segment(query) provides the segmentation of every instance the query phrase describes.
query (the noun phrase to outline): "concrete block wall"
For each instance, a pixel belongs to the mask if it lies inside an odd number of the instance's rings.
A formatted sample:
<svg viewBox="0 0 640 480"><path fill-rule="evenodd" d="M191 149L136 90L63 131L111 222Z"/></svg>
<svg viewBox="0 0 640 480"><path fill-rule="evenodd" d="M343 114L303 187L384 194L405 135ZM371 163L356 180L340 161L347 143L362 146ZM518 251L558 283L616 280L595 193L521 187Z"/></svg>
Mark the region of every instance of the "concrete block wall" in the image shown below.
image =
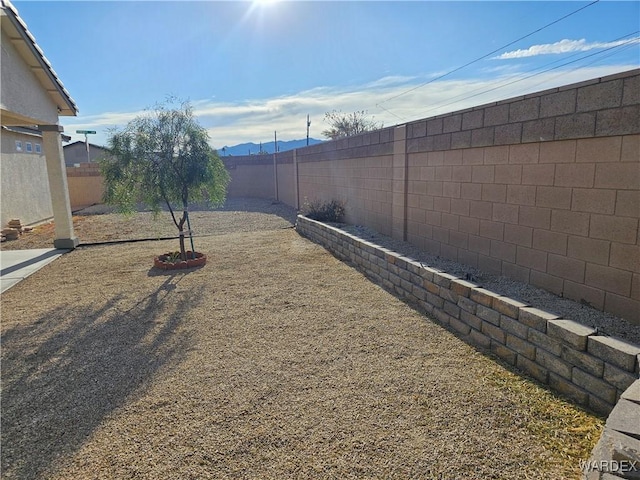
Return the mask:
<svg viewBox="0 0 640 480"><path fill-rule="evenodd" d="M505 275L640 323L640 250L638 235L640 211L640 70L620 74L532 94L408 124L406 146L408 171L406 240L430 252L491 272Z"/></svg>
<svg viewBox="0 0 640 480"><path fill-rule="evenodd" d="M304 161L304 156L298 164L299 184L299 194L304 204L304 199L310 201L320 201L341 200L345 205L347 222L364 223L381 232L390 235L392 231L392 209L393 205L391 155L369 157L354 157L337 161Z"/></svg>
<svg viewBox="0 0 640 480"><path fill-rule="evenodd" d="M297 200L296 186L294 181L291 180L295 177L294 167L294 150L283 152L277 154L277 182L278 180L277 196L278 200L288 205L296 206Z"/></svg>
<svg viewBox="0 0 640 480"><path fill-rule="evenodd" d="M324 247L340 259L349 262L378 284L413 304L432 318L455 332L467 342L490 352L527 373L550 388L599 413L608 414L617 403L621 395L639 376L640 347L612 337L600 336L594 329L537 308L487 290L478 285L456 277L322 223L299 215L296 228L299 233Z"/></svg>
<svg viewBox="0 0 640 480"><path fill-rule="evenodd" d="M100 173L99 163L80 163L78 167L67 167L66 169L71 209L79 209L96 204L102 203L102 199L105 190L104 181Z"/></svg>
<svg viewBox="0 0 640 480"><path fill-rule="evenodd" d="M276 198L275 191L273 157L270 155L262 155L258 156L222 157L231 179L227 192L228 197L252 197L272 199Z"/></svg>
<svg viewBox="0 0 640 480"><path fill-rule="evenodd" d="M635 70L540 92L297 150L291 174L279 174L278 183L290 181L298 202L285 201L296 208L306 199L326 201L336 199L345 202L347 222L368 226L380 232L411 243L431 253L535 285L574 300L582 302L640 324L640 70ZM243 193L258 196L273 179L265 173L257 176L247 171L245 177L237 174L232 182L241 182Z"/></svg>
<svg viewBox="0 0 640 480"><path fill-rule="evenodd" d="M636 380L623 394L608 418L601 436L588 462L583 466L584 480L595 480L636 479L640 477L640 380Z"/></svg>
<svg viewBox="0 0 640 480"><path fill-rule="evenodd" d="M365 223L385 234L391 234L392 222L393 149L394 135L393 129L385 129L357 136L315 145L289 152L277 154L278 188L277 196L274 186L273 156L250 156L222 157L231 174L231 181L228 191L229 196L250 196L276 199L296 208L302 208L305 202L339 200L347 205L347 221Z"/></svg>
<svg viewBox="0 0 640 480"><path fill-rule="evenodd" d="M390 234L392 230L394 129L389 128L339 140L320 144L296 150L295 160L296 176L293 180L297 186L298 202L301 207L306 201L323 201L339 200L345 203L346 211L346 221L364 223L383 233Z"/></svg>
<svg viewBox="0 0 640 480"><path fill-rule="evenodd" d="M640 135L630 135L519 144L408 154L407 225L407 240L425 250L494 273L502 274L635 321L640 322L640 248L638 242L638 222L640 207Z"/></svg>
<svg viewBox="0 0 640 480"><path fill-rule="evenodd" d="M221 157L230 174L231 180L226 193L230 197L252 197L272 199L276 199L297 208L297 186L294 180L294 150L278 153L276 163L274 164L273 154L234 156ZM277 166L277 176L275 172L274 165Z"/></svg>

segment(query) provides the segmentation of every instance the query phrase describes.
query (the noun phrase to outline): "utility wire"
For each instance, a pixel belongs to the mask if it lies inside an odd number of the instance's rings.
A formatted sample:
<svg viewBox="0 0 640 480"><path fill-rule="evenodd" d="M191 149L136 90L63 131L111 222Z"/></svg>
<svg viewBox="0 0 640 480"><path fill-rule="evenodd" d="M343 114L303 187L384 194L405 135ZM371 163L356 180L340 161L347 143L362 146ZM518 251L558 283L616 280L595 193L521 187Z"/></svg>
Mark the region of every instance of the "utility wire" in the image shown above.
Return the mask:
<svg viewBox="0 0 640 480"><path fill-rule="evenodd" d="M446 73L436 77L424 83L386 99L375 105L382 109L381 104L388 102L427 85L448 76L488 57L514 44L539 32L585 9L599 2L601 0L594 0L594 1L554 21L539 28L534 31L519 38L497 49L471 61Z"/></svg>
<svg viewBox="0 0 640 480"><path fill-rule="evenodd" d="M406 121L406 118L400 116L394 113L386 108L381 106L382 105L377 105L377 107L383 110L402 121Z"/></svg>
<svg viewBox="0 0 640 480"><path fill-rule="evenodd" d="M566 71L563 71L548 79L551 80L555 79L567 73L573 72L579 69L593 65L607 58L611 57L631 48L639 42L635 39L614 47L611 47L602 51L593 54L591 56L603 55L591 61L580 66L577 66ZM583 60L590 57L589 56L585 56L575 61ZM540 72L532 76L540 75L547 72ZM548 80L544 80L533 86L539 85ZM602 54L609 52L605 55ZM547 71L553 70L552 68Z"/></svg>
<svg viewBox="0 0 640 480"><path fill-rule="evenodd" d="M577 59L569 61L559 60L546 64L524 73L540 71L527 76L516 79L485 90L477 89L472 92L478 92L471 95L453 97L449 100L458 99L447 103L442 102L431 107L425 113L435 110L439 108L446 107L480 95L494 91L499 89L560 68L594 56L601 55L606 52L616 49L628 48L639 42L637 38L633 38L622 44L607 48L600 51L582 56ZM611 41L618 41L630 36L640 33L640 31L636 31ZM544 68L562 61L565 62L554 67L543 70ZM569 58L576 57L577 53L570 56ZM574 68L568 72L573 71L579 67ZM602 60L599 57L596 61Z"/></svg>

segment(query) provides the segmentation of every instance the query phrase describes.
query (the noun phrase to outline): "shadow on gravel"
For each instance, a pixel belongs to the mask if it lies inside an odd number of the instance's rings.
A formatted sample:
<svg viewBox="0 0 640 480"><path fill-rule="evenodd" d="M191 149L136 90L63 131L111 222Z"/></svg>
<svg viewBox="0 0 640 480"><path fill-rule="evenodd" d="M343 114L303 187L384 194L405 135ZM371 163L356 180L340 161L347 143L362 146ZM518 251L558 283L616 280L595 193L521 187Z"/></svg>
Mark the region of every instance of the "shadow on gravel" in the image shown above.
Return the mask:
<svg viewBox="0 0 640 480"><path fill-rule="evenodd" d="M201 266L193 267L187 269L177 270L161 270L155 267L150 268L147 273L147 277L158 277L163 276L167 277L174 278L179 275L183 276L195 271L201 270L201 269L206 267L206 264ZM177 282L169 286L172 290L176 288Z"/></svg>
<svg viewBox="0 0 640 480"><path fill-rule="evenodd" d="M190 308L197 304L201 292L190 292L188 296L173 292L186 272L168 276L160 286L136 303L125 308L121 305L123 296L118 295L92 307L57 307L30 322L9 329L2 337L2 414L1 465L3 478L38 478L45 475L61 457L73 454L108 416L140 391L158 371L168 364L180 362L191 338L174 334Z"/></svg>

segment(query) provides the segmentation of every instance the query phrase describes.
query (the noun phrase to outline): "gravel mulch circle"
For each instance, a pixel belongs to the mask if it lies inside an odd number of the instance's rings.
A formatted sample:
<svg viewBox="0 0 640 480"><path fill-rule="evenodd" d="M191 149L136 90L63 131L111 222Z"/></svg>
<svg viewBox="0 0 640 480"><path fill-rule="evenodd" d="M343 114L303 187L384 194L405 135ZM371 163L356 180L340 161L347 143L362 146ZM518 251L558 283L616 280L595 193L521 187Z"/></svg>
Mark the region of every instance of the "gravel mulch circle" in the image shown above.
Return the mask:
<svg viewBox="0 0 640 480"><path fill-rule="evenodd" d="M152 257L176 241L91 246L77 249L39 271L2 295L2 478L90 479L97 478L185 479L269 478L579 479L579 461L587 458L601 431L604 421L557 397L476 350L298 234L273 213L213 211L209 220L230 231L197 239L196 247L210 257L206 267L164 274L152 269ZM252 223L271 226L251 232L244 230Z"/></svg>

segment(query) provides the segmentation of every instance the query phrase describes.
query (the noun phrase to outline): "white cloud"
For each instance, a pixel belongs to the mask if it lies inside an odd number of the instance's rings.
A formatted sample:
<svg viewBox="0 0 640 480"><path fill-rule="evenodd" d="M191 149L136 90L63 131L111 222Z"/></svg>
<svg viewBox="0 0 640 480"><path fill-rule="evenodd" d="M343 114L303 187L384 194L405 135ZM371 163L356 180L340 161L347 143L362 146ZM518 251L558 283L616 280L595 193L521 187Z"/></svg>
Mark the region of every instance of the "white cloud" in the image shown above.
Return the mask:
<svg viewBox="0 0 640 480"><path fill-rule="evenodd" d="M528 78L525 74L497 72L488 77L472 79L446 79L419 86L427 80L395 77L348 88L323 86L289 95L263 99L249 99L235 103L222 102L215 99L193 100L194 111L200 122L209 132L212 145L217 148L248 142L269 142L273 140L275 130L279 140L303 139L306 135L306 118L309 113L312 123L309 135L315 138L322 138L321 132L329 126L323 122L325 112L336 109L346 113L365 109L376 120L390 126L480 105L517 96L637 68L637 65L608 65L572 70L556 70ZM90 137L91 143L106 144L107 127L121 126L142 112L110 112L102 114L68 119L73 123L63 123L67 134L71 134L74 140L82 140L84 136L74 135L75 129L89 129L98 130L98 134Z"/></svg>
<svg viewBox="0 0 640 480"><path fill-rule="evenodd" d="M402 76L387 76L380 79L374 81L367 84L366 87L370 88L385 87L401 84L405 84L411 81L416 80L416 77Z"/></svg>
<svg viewBox="0 0 640 480"><path fill-rule="evenodd" d="M564 39L555 43L534 45L526 49L520 49L504 53L498 56L492 58L502 60L538 56L538 55L557 54L590 51L588 50L611 48L625 44L640 43L640 37L635 38L610 42L595 42L587 43L586 39L574 40Z"/></svg>

